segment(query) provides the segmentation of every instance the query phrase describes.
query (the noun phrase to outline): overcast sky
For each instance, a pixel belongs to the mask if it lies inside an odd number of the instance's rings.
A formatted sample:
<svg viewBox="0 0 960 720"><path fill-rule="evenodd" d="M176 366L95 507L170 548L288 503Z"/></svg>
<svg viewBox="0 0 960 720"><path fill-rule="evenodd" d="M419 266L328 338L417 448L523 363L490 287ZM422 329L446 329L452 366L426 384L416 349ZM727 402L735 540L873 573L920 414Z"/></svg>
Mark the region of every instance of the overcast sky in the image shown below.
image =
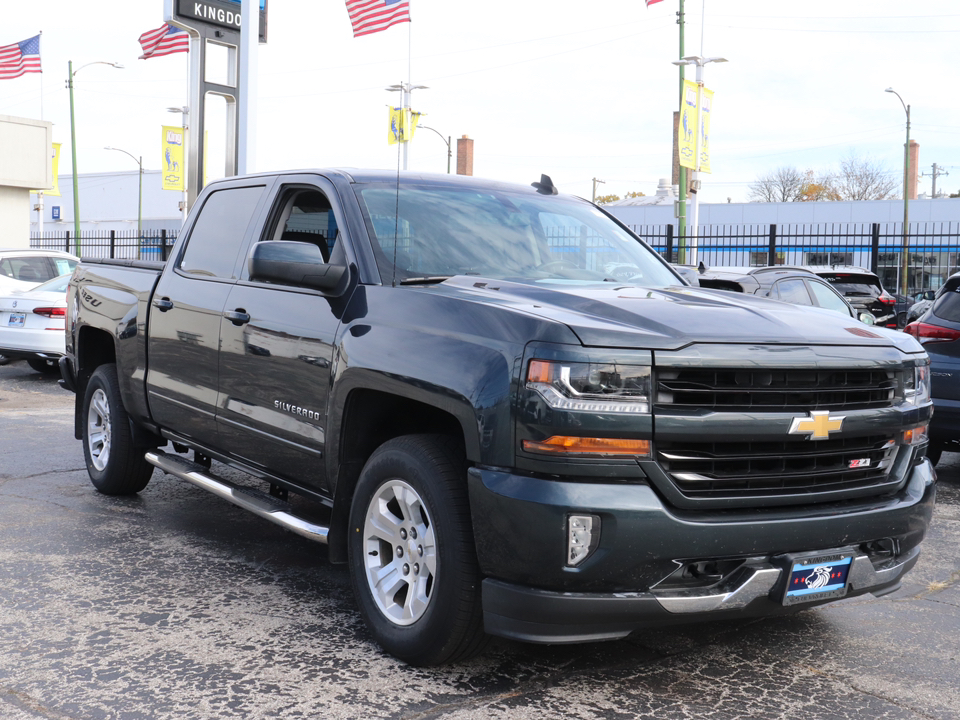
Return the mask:
<svg viewBox="0 0 960 720"><path fill-rule="evenodd" d="M387 106L399 97L383 88L407 80L430 88L414 92L412 107L424 113L422 123L454 138L466 135L475 140L474 175L527 184L548 173L562 191L590 198L593 177L606 181L599 193L655 192L658 180L671 174L672 114L678 105L678 0L664 0L647 8L642 0L489 0L483 1L411 0L412 22L354 39L343 0L269 0L269 38L259 51L257 170L336 166L397 168L397 146L387 145ZM789 3L767 0L687 0L686 55L702 54L725 57L730 62L705 66L705 84L715 92L711 133L713 174L703 176L702 202L747 201L751 181L781 166L830 173L851 153L879 163L901 182L906 114L897 97L883 91L891 85L911 106L912 136L920 145L921 192L929 192L933 162L951 174L938 180L938 191L960 189L960 95L952 78L960 64L960 4L955 0L807 0ZM139 34L163 24L163 0L34 0L4 3L0 47L42 32L42 74L0 81L0 114L53 121L54 142L63 143L62 173L69 172L69 95L64 86L68 59L77 67L98 60L122 63L124 70L96 64L80 71L75 84L79 172L132 170L132 160L102 148L111 145L144 157L145 168L160 169L160 125L180 123L166 108L188 103L186 54L140 60ZM446 145L434 132L419 130L409 149L409 169L427 172L446 171Z"/></svg>

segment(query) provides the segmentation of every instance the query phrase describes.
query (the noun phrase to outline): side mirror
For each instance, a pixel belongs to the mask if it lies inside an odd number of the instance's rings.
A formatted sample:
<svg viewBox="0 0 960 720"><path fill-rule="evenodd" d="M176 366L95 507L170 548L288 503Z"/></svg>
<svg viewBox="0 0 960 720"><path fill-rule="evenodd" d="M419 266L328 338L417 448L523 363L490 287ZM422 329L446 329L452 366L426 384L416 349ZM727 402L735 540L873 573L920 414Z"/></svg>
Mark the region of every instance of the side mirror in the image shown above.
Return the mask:
<svg viewBox="0 0 960 720"><path fill-rule="evenodd" d="M861 312L858 318L861 323L868 325L875 325L876 321L874 316L870 313L866 312Z"/></svg>
<svg viewBox="0 0 960 720"><path fill-rule="evenodd" d="M251 280L268 282L310 288L326 292L336 291L347 270L346 266L328 264L324 262L320 249L312 243L288 241L268 241L255 244L248 261L248 272Z"/></svg>

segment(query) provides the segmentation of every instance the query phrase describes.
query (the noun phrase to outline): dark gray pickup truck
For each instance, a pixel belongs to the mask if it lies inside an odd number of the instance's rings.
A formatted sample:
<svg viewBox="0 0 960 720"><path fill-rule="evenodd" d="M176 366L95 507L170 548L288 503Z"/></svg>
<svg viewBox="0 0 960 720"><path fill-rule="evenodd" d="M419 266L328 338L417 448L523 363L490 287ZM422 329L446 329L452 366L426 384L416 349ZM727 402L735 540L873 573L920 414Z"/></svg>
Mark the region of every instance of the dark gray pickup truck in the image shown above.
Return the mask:
<svg viewBox="0 0 960 720"><path fill-rule="evenodd" d="M379 644L400 658L420 666L458 660L479 652L489 634L535 642L561 643L620 638L642 628L708 619L774 615L860 594L892 592L916 561L934 505L936 477L925 456L931 407L927 356L913 337L860 324L832 312L687 286L663 260L618 222L587 201L559 195L547 176L528 188L449 176L322 170L239 177L213 183L202 192L167 263L83 260L69 289L64 385L76 392L76 431L94 487L106 494L140 493L157 467L328 547L330 562L348 564L361 613ZM227 482L211 460L246 471L249 483Z"/></svg>

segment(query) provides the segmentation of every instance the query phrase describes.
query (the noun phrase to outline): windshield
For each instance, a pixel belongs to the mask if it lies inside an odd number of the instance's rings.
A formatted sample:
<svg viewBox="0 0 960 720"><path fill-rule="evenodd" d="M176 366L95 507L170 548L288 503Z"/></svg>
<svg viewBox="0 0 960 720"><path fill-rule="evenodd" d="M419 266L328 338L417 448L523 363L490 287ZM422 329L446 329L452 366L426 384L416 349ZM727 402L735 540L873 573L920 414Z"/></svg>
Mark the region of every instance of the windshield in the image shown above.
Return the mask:
<svg viewBox="0 0 960 720"><path fill-rule="evenodd" d="M821 277L826 280L839 292L845 296L879 297L882 293L882 288L878 279L870 276L849 274L822 274Z"/></svg>
<svg viewBox="0 0 960 720"><path fill-rule="evenodd" d="M656 288L682 284L656 256L591 204L578 200L497 189L480 189L421 184L401 184L398 192L396 184L365 184L356 187L371 236L375 239L374 249L384 282L415 282L419 279L469 275L521 281L573 281L584 282L623 281Z"/></svg>
<svg viewBox="0 0 960 720"><path fill-rule="evenodd" d="M32 288L30 292L41 291L62 292L66 292L72 274L67 273Z"/></svg>

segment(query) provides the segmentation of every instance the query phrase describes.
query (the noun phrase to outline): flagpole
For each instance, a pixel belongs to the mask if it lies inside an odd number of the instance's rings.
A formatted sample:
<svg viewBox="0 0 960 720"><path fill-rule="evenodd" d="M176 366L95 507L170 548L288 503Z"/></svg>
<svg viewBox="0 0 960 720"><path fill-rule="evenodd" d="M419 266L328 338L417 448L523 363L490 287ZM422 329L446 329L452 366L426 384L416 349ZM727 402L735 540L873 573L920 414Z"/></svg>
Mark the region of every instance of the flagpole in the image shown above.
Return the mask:
<svg viewBox="0 0 960 720"><path fill-rule="evenodd" d="M42 68L41 66L40 77L40 120L43 121L43 77ZM38 34L38 53L42 59L42 30Z"/></svg>
<svg viewBox="0 0 960 720"><path fill-rule="evenodd" d="M404 131L404 139L402 151L402 165L405 172L408 168L408 153L409 139L406 135L409 128L410 89L412 85L412 22L407 22L408 30L408 80L406 86L402 92L402 119Z"/></svg>
<svg viewBox="0 0 960 720"><path fill-rule="evenodd" d="M687 168L681 164L679 168L679 185L678 192L679 196L678 207L678 226L679 244L678 261L681 265L685 263L687 229L686 223L687 175ZM685 22L684 5L684 0L679 0L678 22L679 26L679 59L683 59L685 51L684 44L684 26ZM685 65L679 65L679 113L683 113L683 96L685 73Z"/></svg>

